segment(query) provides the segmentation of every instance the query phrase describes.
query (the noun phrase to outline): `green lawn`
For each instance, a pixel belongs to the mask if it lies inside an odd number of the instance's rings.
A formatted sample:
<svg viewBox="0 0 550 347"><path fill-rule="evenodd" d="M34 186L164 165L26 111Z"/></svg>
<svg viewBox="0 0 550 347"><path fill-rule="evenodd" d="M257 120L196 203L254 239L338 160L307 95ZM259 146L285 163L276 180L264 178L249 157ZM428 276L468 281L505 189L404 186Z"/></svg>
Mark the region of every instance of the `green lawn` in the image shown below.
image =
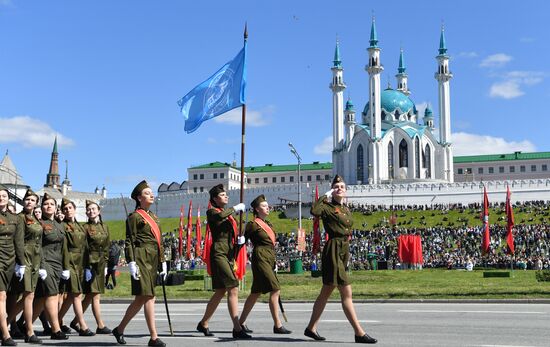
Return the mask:
<svg viewBox="0 0 550 347"><path fill-rule="evenodd" d="M488 299L519 299L550 298L550 282L536 282L535 271L526 271L518 270L513 272L511 278L483 278L483 271L468 272L455 270L426 269L421 271L358 271L351 274L352 286L355 299L471 299L475 298ZM309 272L302 275L282 274L278 275L282 287L281 294L284 299L291 300L314 300L318 294L321 286L321 278L312 278ZM212 293L204 290L204 281L187 281L184 285L166 287L168 298L193 299L209 299ZM130 297L129 273L122 273L118 278L118 287L114 290L107 290L105 297ZM247 274L247 288L239 293L241 300L247 297L252 280L250 270ZM157 287L157 296L162 297L161 287ZM331 298L338 299L338 294L336 290Z"/></svg>
<svg viewBox="0 0 550 347"><path fill-rule="evenodd" d="M398 226L408 227L459 226L481 226L480 214L480 210L467 209L462 213L456 210L446 213L439 211L395 211ZM546 224L550 223L550 211L546 208L539 210L522 208L522 209L516 208L514 211L516 224ZM365 215L361 213L353 213L354 228L369 230L376 226L387 225L387 221L390 216L390 212L376 212L369 215ZM287 219L280 213L272 213L269 218L270 222L274 225L274 230L277 232L287 233L297 229L298 221ZM115 240L125 238L124 221L108 221L107 223L111 232L111 239ZM506 225L504 209L497 208L490 211L489 221L491 225ZM162 218L161 223L162 231L166 233L178 228L179 224L179 218ZM306 232L311 232L312 228L312 221L304 219L302 223ZM187 219L185 219L185 224L187 224ZM366 227L362 226L366 223Z"/></svg>

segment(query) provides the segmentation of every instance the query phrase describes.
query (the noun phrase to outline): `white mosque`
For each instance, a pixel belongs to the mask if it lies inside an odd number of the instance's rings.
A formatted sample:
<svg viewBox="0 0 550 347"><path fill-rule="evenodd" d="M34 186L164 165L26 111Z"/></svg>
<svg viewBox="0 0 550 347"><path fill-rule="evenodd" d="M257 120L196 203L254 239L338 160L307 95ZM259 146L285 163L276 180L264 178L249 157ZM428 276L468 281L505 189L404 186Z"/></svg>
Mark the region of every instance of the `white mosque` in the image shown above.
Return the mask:
<svg viewBox="0 0 550 347"><path fill-rule="evenodd" d="M369 99L362 112L360 119L356 119L354 105L349 98L345 105L343 93L346 88L343 77L343 70L338 43L336 44L335 55L332 70L333 77L330 87L333 93L333 174L341 174L349 184L373 184L395 182L453 182L453 158L451 140L450 111L450 81L453 76L449 69L449 63L443 27L440 38L439 53L436 57L438 67L435 76L438 84L439 136L435 134L434 118L430 106L424 111L423 124L418 124L419 115L414 102L409 98L408 78L401 49L398 71L396 75L397 89L388 88L381 91L380 75L384 68L382 64L375 23L373 18L368 50L369 61L365 68L369 75Z"/></svg>

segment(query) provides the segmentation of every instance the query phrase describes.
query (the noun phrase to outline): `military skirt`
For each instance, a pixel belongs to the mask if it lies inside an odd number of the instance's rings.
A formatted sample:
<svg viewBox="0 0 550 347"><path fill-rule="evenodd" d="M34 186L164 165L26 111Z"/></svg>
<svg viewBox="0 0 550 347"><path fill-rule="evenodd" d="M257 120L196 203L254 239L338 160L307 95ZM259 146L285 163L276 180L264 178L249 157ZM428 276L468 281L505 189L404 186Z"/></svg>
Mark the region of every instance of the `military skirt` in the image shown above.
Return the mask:
<svg viewBox="0 0 550 347"><path fill-rule="evenodd" d="M26 240L25 243L25 257L27 265L25 269L24 279L21 282L17 276L13 276L12 280L12 284L10 290L12 293L33 292L36 290L39 278L40 261L41 245L37 242Z"/></svg>
<svg viewBox="0 0 550 347"><path fill-rule="evenodd" d="M90 259L97 259L97 262L90 261L90 268L92 273L92 277L91 281L84 283L84 293L87 294L91 293L98 294L98 293L103 294L105 291L105 269L106 263L103 258L101 252L95 251L90 251Z"/></svg>
<svg viewBox="0 0 550 347"><path fill-rule="evenodd" d="M323 249L322 256L322 272L323 284L328 285L336 285L341 286L348 285L351 283L347 274L347 266L350 255L349 254L349 242L346 236L345 238L333 238L328 240Z"/></svg>
<svg viewBox="0 0 550 347"><path fill-rule="evenodd" d="M238 287L239 282L235 275L233 268L234 263L233 258L233 249L228 247L226 242L213 242L210 255L212 284L213 289L231 288Z"/></svg>
<svg viewBox="0 0 550 347"><path fill-rule="evenodd" d="M155 288L157 280L157 274L159 267L159 252L157 242L153 243L144 243L134 247L134 256L136 264L138 267L140 276L138 280L131 279L132 289L132 295L140 295L155 296Z"/></svg>
<svg viewBox="0 0 550 347"><path fill-rule="evenodd" d="M13 245L13 237L6 238L2 237L0 240L0 247L2 250L0 253L0 291L4 291L6 292L9 290L11 281L14 276L15 260L15 251Z"/></svg>
<svg viewBox="0 0 550 347"><path fill-rule="evenodd" d="M61 274L63 270L62 266L58 264L45 261L44 268L47 272L47 276L45 280L39 279L36 291L37 296L40 297L52 296L64 292L66 286L64 281L61 280Z"/></svg>
<svg viewBox="0 0 550 347"><path fill-rule="evenodd" d="M255 246L252 255L251 264L253 275L253 281L251 289L251 293L260 293L264 294L270 292L280 290L280 285L278 280L274 271L275 265L275 251L273 247L265 246Z"/></svg>

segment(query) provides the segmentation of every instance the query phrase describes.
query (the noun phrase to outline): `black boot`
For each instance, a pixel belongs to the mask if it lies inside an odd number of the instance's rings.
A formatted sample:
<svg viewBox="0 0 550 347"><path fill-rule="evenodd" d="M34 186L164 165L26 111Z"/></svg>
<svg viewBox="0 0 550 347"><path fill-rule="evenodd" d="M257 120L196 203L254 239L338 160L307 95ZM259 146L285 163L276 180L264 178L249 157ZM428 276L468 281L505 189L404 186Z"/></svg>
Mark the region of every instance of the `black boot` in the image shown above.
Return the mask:
<svg viewBox="0 0 550 347"><path fill-rule="evenodd" d="M203 326L201 322L199 322L196 329L197 329L197 331L201 332L205 335L203 336L213 336L215 335L211 332L210 332L209 328Z"/></svg>

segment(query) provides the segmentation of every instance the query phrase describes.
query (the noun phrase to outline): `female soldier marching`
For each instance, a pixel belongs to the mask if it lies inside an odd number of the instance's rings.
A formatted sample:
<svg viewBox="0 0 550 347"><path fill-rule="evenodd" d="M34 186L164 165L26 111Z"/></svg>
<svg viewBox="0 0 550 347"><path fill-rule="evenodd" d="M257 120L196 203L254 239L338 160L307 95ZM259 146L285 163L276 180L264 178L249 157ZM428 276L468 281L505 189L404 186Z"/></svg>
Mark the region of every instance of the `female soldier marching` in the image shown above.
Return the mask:
<svg viewBox="0 0 550 347"><path fill-rule="evenodd" d="M237 233L237 224L232 215L235 212L244 211L245 207L242 202L233 207L228 209L224 209L228 202L228 196L224 189L222 184L215 186L209 191L212 208L207 211L207 220L212 236L212 245L210 251L210 259L212 274L212 285L215 292L208 303L203 317L197 326L197 330L207 336L213 336L208 327L208 323L220 302L227 291L228 297L228 309L233 325L232 337L236 339L247 339L252 338L242 328L239 323L238 316L238 282L233 269L234 259L234 247L240 245L244 244L244 236L237 237L237 245L234 245L234 240Z"/></svg>
<svg viewBox="0 0 550 347"><path fill-rule="evenodd" d="M167 273L167 266L165 262L158 217L149 210L154 201L154 193L146 181L142 181L132 191L131 196L136 202L136 210L128 216L126 223L126 256L130 270L132 286L132 294L135 298L128 308L121 322L112 332L119 344L126 344L123 333L127 325L144 305L145 317L151 337L147 346L163 347L167 345L158 337L155 322L155 287L157 279L157 271L162 269L159 275L165 278Z"/></svg>
<svg viewBox="0 0 550 347"><path fill-rule="evenodd" d="M353 222L350 210L343 203L346 193L346 185L341 176L336 175L332 183L332 189L320 199L314 203L311 209L311 214L321 218L329 239L323 249L322 256L322 270L323 286L319 295L314 304L309 324L303 334L315 340L326 340L317 333L317 324L329 298L336 286L340 292L342 307L347 318L355 331L355 343L374 343L378 341L366 334L358 322L352 300L352 291L349 279L346 272L347 264L349 257L349 238L351 234L351 227Z"/></svg>
<svg viewBox="0 0 550 347"><path fill-rule="evenodd" d="M2 334L2 346L15 346L16 344L9 334L7 323L7 311L6 307L7 293L15 269L16 274L21 280L24 279L26 265L24 251L24 231L23 224L17 216L8 211L8 207L9 197L7 188L0 186L0 248L3 250L0 253L0 326Z"/></svg>
<svg viewBox="0 0 550 347"><path fill-rule="evenodd" d="M251 260L253 275L253 282L250 294L246 300L239 322L243 329L247 332L252 332L246 325L246 320L255 303L261 294L270 293L269 306L274 323L273 330L274 334L290 334L291 332L284 327L279 319L278 308L278 304L280 292L280 287L279 282L274 271L276 258L275 253L275 233L272 226L266 218L269 214L269 207L264 195L260 195L252 201L251 205L255 219L247 223L245 231L245 238L251 240L254 247Z"/></svg>
<svg viewBox="0 0 550 347"><path fill-rule="evenodd" d="M84 289L85 297L82 303L83 313L92 303L92 309L97 325L96 334L110 334L111 330L105 326L101 316L100 297L104 292L105 288L105 272L109 255L110 235L107 225L103 224L100 213L100 208L98 204L90 200L86 200L86 213L88 217L88 221L84 226L87 235L88 253L88 268L85 269L85 278ZM75 318L71 323L71 327L77 323Z"/></svg>
<svg viewBox="0 0 550 347"><path fill-rule="evenodd" d="M59 322L62 322L64 316L72 304L75 315L79 325L71 324L71 327L77 331L80 336L93 336L94 334L87 326L84 320L82 306L82 294L83 290L85 261L87 261L87 243L86 234L82 226L76 220L76 205L68 199L62 198L61 208L65 217L62 224L65 229L66 242L70 257L69 262L70 277L67 281L67 287L68 297L63 303L59 313Z"/></svg>
<svg viewBox="0 0 550 347"><path fill-rule="evenodd" d="M33 306L34 295L38 282L40 269L43 269L42 260L42 235L43 231L41 221L34 215L34 210L39 202L39 196L30 189L28 189L24 197L24 204L23 209L18 215L24 227L25 273L22 281L14 281L16 294L22 293L23 297L15 306L14 312L9 315L14 318L23 310L23 314L17 323L21 332L25 333L25 342L33 344L41 344L42 342L34 333L33 328L33 324L24 324L24 322L32 322Z"/></svg>

